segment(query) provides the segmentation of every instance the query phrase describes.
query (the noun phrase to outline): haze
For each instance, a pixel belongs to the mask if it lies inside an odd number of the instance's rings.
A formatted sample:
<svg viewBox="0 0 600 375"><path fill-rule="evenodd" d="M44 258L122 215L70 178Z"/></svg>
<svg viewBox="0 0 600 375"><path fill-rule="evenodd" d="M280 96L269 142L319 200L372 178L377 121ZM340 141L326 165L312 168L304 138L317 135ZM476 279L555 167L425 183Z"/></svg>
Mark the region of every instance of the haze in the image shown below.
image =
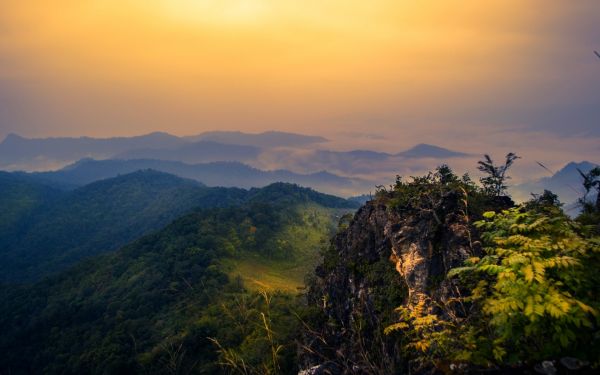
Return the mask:
<svg viewBox="0 0 600 375"><path fill-rule="evenodd" d="M165 131L182 136L209 130L238 130L252 132L277 130L327 135L339 149L374 148L393 152L423 141L468 152L515 151L556 165L571 160L598 159L600 130L600 61L592 52L600 48L599 1L555 1L387 1L309 0L300 2L264 0L97 0L3 0L0 6L0 138L12 131L30 137L90 135L103 137Z"/></svg>

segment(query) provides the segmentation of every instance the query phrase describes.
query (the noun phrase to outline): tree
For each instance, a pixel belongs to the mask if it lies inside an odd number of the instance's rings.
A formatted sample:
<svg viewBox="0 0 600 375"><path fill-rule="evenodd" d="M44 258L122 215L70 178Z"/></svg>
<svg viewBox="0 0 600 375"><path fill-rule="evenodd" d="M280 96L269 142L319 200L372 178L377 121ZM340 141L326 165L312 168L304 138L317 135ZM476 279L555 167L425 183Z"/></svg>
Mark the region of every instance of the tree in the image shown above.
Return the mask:
<svg viewBox="0 0 600 375"><path fill-rule="evenodd" d="M489 354L483 356L501 363L513 363L529 360L538 360L567 353L585 357L593 335L597 332L596 320L597 310L596 296L590 284L590 269L596 269L598 248L597 240L580 235L578 225L559 211L527 211L522 208L514 208L500 213L489 212L484 215L486 220L477 222L476 226L482 231L482 237L486 245L483 257L473 257L466 262L466 266L450 270L449 277L456 275L470 276L477 284L468 300L479 308L483 314L478 329L466 331L465 341L469 341L467 336L473 332L477 333L470 341L477 342L477 351L491 350Z"/></svg>
<svg viewBox="0 0 600 375"><path fill-rule="evenodd" d="M507 170L511 167L515 160L521 158L514 153L510 152L506 156L505 164L500 166L496 166L491 158L488 154L484 154L484 160L478 162L478 169L486 174L486 176L480 179L485 191L492 196L500 196L505 194L507 187L506 182L510 177L506 175Z"/></svg>
<svg viewBox="0 0 600 375"><path fill-rule="evenodd" d="M591 211L600 212L600 167L595 167L587 173L585 173L578 169L578 173L579 172L583 179L583 185L585 189L585 193L584 197L580 199L580 203L584 206L584 210L588 209ZM596 200L595 207L590 205L587 201L587 197L592 189L596 189Z"/></svg>

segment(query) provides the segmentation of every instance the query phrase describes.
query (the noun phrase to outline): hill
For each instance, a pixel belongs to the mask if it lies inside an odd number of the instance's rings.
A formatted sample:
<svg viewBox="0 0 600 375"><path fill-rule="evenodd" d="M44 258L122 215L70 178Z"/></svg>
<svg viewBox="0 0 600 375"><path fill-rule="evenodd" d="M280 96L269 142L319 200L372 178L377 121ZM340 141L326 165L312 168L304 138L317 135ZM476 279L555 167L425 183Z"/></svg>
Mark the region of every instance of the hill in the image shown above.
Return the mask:
<svg viewBox="0 0 600 375"><path fill-rule="evenodd" d="M53 190L43 190L45 185L32 182L28 175L14 174L3 174L17 181L29 181L28 185L43 192L45 200L36 203L37 190L33 190L26 198L18 199L9 193L3 198L8 200L0 231L6 235L0 237L0 256L4 259L0 266L0 281L30 281L55 273L85 258L102 253L112 251L141 236L162 227L180 215L198 208L234 206L253 201L277 201L312 202L334 208L352 208L358 205L344 199L292 185L280 183L261 189L244 190L235 188L208 188L198 182L151 170L144 170L95 182L69 192L61 192ZM11 187L0 180L0 189L7 190ZM26 196L27 190L18 185L21 196Z"/></svg>
<svg viewBox="0 0 600 375"><path fill-rule="evenodd" d="M0 329L3 333L0 337L0 372L18 374L35 372L84 374L181 373L224 373L217 365L217 348L207 337L214 337L223 345L245 348L259 358L269 349L260 320L261 312L265 324L277 332L275 339L291 343L299 323L290 310L293 305L291 296L276 293L267 299L247 291L255 289L280 289L291 291L302 285L304 274L317 263L319 246L334 230L335 217L343 213L335 207L348 205L347 201L321 195L310 190L285 184L277 184L262 190L249 191L247 203L236 207L203 209L178 219L159 232L143 237L116 252L93 258L68 271L33 285L0 288ZM280 353L284 358L279 365L286 374L294 372L295 346L286 344Z"/></svg>
<svg viewBox="0 0 600 375"><path fill-rule="evenodd" d="M67 193L58 194L44 189L42 184L29 184L42 192L45 196L52 197L30 207L15 198L11 200L13 207L24 206L28 212L3 220L7 223L1 227L6 235L0 238L0 255L3 260L0 264L0 280L32 280L58 271L84 258L116 249L128 242L149 232L160 228L182 214L198 207L208 207L238 204L244 200L246 192L238 189L207 188L196 182L159 172L146 170L93 183ZM9 185L1 183L0 188L5 189ZM20 194L25 194L27 190L19 188ZM12 179L25 179L18 175ZM31 196L36 197L35 191Z"/></svg>
<svg viewBox="0 0 600 375"><path fill-rule="evenodd" d="M43 206L61 197L63 192L55 187L40 183L35 179L25 175L4 172L0 172L0 208L0 238L5 238L17 230L18 223L33 212Z"/></svg>

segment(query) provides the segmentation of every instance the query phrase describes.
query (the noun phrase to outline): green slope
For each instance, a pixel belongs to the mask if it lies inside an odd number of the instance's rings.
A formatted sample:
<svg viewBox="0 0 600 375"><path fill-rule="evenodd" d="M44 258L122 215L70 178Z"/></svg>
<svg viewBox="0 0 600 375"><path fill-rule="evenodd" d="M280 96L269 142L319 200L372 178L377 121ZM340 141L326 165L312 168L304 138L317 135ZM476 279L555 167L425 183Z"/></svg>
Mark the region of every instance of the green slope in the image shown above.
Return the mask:
<svg viewBox="0 0 600 375"><path fill-rule="evenodd" d="M29 190L21 185L12 188L20 193L19 197L4 197L12 206L12 216L6 216L0 225L0 229L5 235L0 238L0 256L3 260L0 264L0 281L30 281L59 271L86 257L113 250L149 232L160 228L182 214L198 207L224 206L239 204L246 199L247 192L239 189L206 188L193 181L154 171L146 170L97 182L70 192L63 192L59 198L42 200L38 196L52 195L43 189L44 185L31 183ZM7 190L10 185L0 182L0 188Z"/></svg>
<svg viewBox="0 0 600 375"><path fill-rule="evenodd" d="M258 361L267 349L259 320L261 311L268 317L277 316L273 329L291 343L298 323L290 309L292 297L277 293L267 306L260 297L244 291L243 279L248 279L253 265L259 264L266 273L254 275L270 289L293 290L307 270L318 260L319 243L327 237L336 217L347 202L317 194L320 205L310 198L313 192L291 185L279 184L269 187L269 196L253 189L246 204L235 207L205 209L182 217L159 232L146 236L115 252L91 259L66 272L31 286L1 288L0 327L0 371L15 374L36 372L69 374L168 373L218 373L216 347L206 337L216 337L222 345L248 351ZM284 373L294 373L293 362L295 347L287 345L283 348L281 368Z"/></svg>
<svg viewBox="0 0 600 375"><path fill-rule="evenodd" d="M0 238L4 238L19 230L19 223L40 207L59 198L63 193L59 190L45 184L40 183L31 178L18 174L4 172L0 172Z"/></svg>
<svg viewBox="0 0 600 375"><path fill-rule="evenodd" d="M326 208L313 203L299 205L290 209L296 220L287 223L269 239L276 254L266 254L251 252L242 252L238 256L225 258L222 263L230 277L241 277L246 287L250 290L257 291L261 290L295 292L304 288L305 276L315 268L319 259L314 251L324 246L324 240L328 239L334 229L333 225L346 210Z"/></svg>

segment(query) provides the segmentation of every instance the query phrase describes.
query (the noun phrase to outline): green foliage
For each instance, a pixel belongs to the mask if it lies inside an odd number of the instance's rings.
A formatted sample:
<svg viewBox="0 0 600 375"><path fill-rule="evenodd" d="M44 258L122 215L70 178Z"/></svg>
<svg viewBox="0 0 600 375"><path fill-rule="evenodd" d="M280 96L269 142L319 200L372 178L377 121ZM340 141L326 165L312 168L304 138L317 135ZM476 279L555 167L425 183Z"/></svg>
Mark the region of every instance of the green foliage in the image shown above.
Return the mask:
<svg viewBox="0 0 600 375"><path fill-rule="evenodd" d="M304 286L304 279L307 274L313 272L320 258L314 255L333 234L335 230L334 224L337 218L347 210L324 208L314 204L304 204L287 210L291 213L294 213L293 220L285 220L282 228L271 234L268 241L262 245L263 250L256 252L239 252L223 261L224 265L232 269L228 272L232 277L240 276L249 290L281 290L295 293ZM238 236L231 234L230 237Z"/></svg>
<svg viewBox="0 0 600 375"><path fill-rule="evenodd" d="M451 322L442 319L437 315L432 313L428 307L430 301L426 296L422 296L419 302L412 310L405 307L400 307L396 309L399 318L397 322L386 327L384 333L388 335L400 334L402 344L406 354L413 357L418 361L420 366L426 366L431 363L435 363L438 359L450 356L454 347L455 347L452 336L448 334L448 330L453 327Z"/></svg>
<svg viewBox="0 0 600 375"><path fill-rule="evenodd" d="M481 304L483 313L489 318L489 322L495 329L493 338L496 349L495 360L504 360L504 353L510 352L512 356L521 360L536 359L559 354L566 348L572 347L579 337L579 333L592 328L597 310L592 307L598 303L582 294L581 286L584 267L589 266L588 259L600 249L591 242L578 234L576 225L564 215L557 213L553 216L514 208L495 215L490 214L488 220L476 223L484 232L483 238L490 246L486 248L486 255L479 260L471 260L472 272L491 277L490 283L479 283L473 292L473 296L482 296L481 300L473 299Z"/></svg>
<svg viewBox="0 0 600 375"><path fill-rule="evenodd" d="M489 155L484 155L484 160L478 161L478 169L484 173L486 176L480 179L486 193L493 196L500 196L505 194L507 188L506 181L511 178L505 174L515 161L515 160L521 158L511 152L506 155L504 165L496 166Z"/></svg>
<svg viewBox="0 0 600 375"><path fill-rule="evenodd" d="M232 373L247 375L269 375L290 373L294 372L296 346L294 340L299 331L300 319L295 310L299 308L299 301L281 293L271 294L264 291L248 296L243 295L231 302L222 304L223 319L232 322L234 327L227 327L234 332L229 331L221 340L217 338L210 338L218 350L218 363L223 369ZM236 330L241 340L231 340ZM225 325L222 321L218 325Z"/></svg>
<svg viewBox="0 0 600 375"><path fill-rule="evenodd" d="M442 165L433 173L418 177L412 177L412 181L406 183L398 176L391 192L382 190L378 191L378 198L388 201L388 206L392 209L407 213L419 212L424 213L430 213L438 224L441 223L443 212L439 211L443 207L442 202L453 196L456 205L463 206L464 215L473 215L478 216L488 204L488 198L473 182L467 173L459 179L447 165Z"/></svg>
<svg viewBox="0 0 600 375"><path fill-rule="evenodd" d="M532 194L532 199L524 203L525 210L530 211L545 212L551 215L554 214L560 214L561 207L563 206L559 199L557 195L550 191L545 189L542 194Z"/></svg>
<svg viewBox="0 0 600 375"><path fill-rule="evenodd" d="M6 236L0 237L0 255L4 258L0 265L1 281L34 281L63 269L87 257L114 250L141 236L164 226L177 217L198 207L227 206L241 203L245 192L237 189L205 188L192 181L153 171L142 171L98 182L70 192L63 192L60 197L35 207L26 215L22 215Z"/></svg>
<svg viewBox="0 0 600 375"><path fill-rule="evenodd" d="M60 198L63 194L63 192L52 187L34 181L26 176L13 173L0 172L0 238L5 239L14 236L14 233L19 230L19 224L33 213L41 207Z"/></svg>
<svg viewBox="0 0 600 375"><path fill-rule="evenodd" d="M581 231L581 227L567 217L557 207L553 210L526 210L519 208L505 210L500 213L488 212L483 215L485 219L476 223L486 245L483 256L469 258L464 266L450 270L448 277L460 276L462 289L470 291L467 296L454 299L441 309L447 317L442 321L428 312L420 311L404 312L404 321L389 327L388 331L406 330L405 337L416 351L419 359L432 362L443 360L462 361L488 366L493 363L503 365L540 360L568 354L581 358L595 360L600 344L596 338L598 331L598 270L600 248L598 238L587 238Z"/></svg>
<svg viewBox="0 0 600 375"><path fill-rule="evenodd" d="M115 252L84 261L68 271L30 286L0 286L0 353L0 373L120 374L144 373L149 374L227 373L228 369L219 366L218 348L207 338L214 338L225 348L239 354L248 365L259 368L266 363L280 373L292 373L296 370L293 337L298 331L294 308L297 299L288 295L275 293L267 310L263 297L245 291L242 279L228 276L227 260L236 258L281 259L287 256L316 256L315 238L307 238L290 239L288 235L316 235L315 226L334 227L327 221L330 216L318 213L323 207L293 199L266 200L255 195L249 202L235 207L203 209L179 218L159 232L146 236ZM270 328L272 345L264 341L265 323ZM251 311L246 324L239 324L240 314L247 310ZM273 348L277 349L275 354L277 365L273 365ZM290 240L290 246L281 245L283 240Z"/></svg>
<svg viewBox="0 0 600 375"><path fill-rule="evenodd" d="M329 208L348 208L356 205L344 199L319 193L313 190L289 184L277 183L261 189L244 190L235 188L207 188L195 182L160 172L145 170L97 182L70 192L57 192L26 177L7 173L0 175L0 193L5 193L0 199L0 203L6 203L0 213L0 255L4 259L0 264L0 281L36 281L47 275L54 274L88 257L115 250L133 240L160 228L181 215L199 208L236 206L247 202L258 205L266 203L283 205L314 204ZM264 236L259 238L247 231L242 231L249 241L274 240ZM274 245L269 244L266 249L276 249ZM285 253L284 244L278 253ZM231 250L236 247L233 237ZM248 222L243 222L249 231Z"/></svg>
<svg viewBox="0 0 600 375"><path fill-rule="evenodd" d="M585 194L579 201L583 208L583 212L588 214L593 213L600 214L600 167L595 167L587 173L585 173L580 170L577 170L583 179L583 186L585 190ZM596 197L596 201L594 205L588 201L588 196L593 189L595 189Z"/></svg>
<svg viewBox="0 0 600 375"><path fill-rule="evenodd" d="M249 201L256 201L275 202L284 204L314 203L324 207L333 208L351 209L358 208L361 204L331 195L320 193L312 189L301 187L295 184L283 183L275 183L260 189L254 188L249 191Z"/></svg>

